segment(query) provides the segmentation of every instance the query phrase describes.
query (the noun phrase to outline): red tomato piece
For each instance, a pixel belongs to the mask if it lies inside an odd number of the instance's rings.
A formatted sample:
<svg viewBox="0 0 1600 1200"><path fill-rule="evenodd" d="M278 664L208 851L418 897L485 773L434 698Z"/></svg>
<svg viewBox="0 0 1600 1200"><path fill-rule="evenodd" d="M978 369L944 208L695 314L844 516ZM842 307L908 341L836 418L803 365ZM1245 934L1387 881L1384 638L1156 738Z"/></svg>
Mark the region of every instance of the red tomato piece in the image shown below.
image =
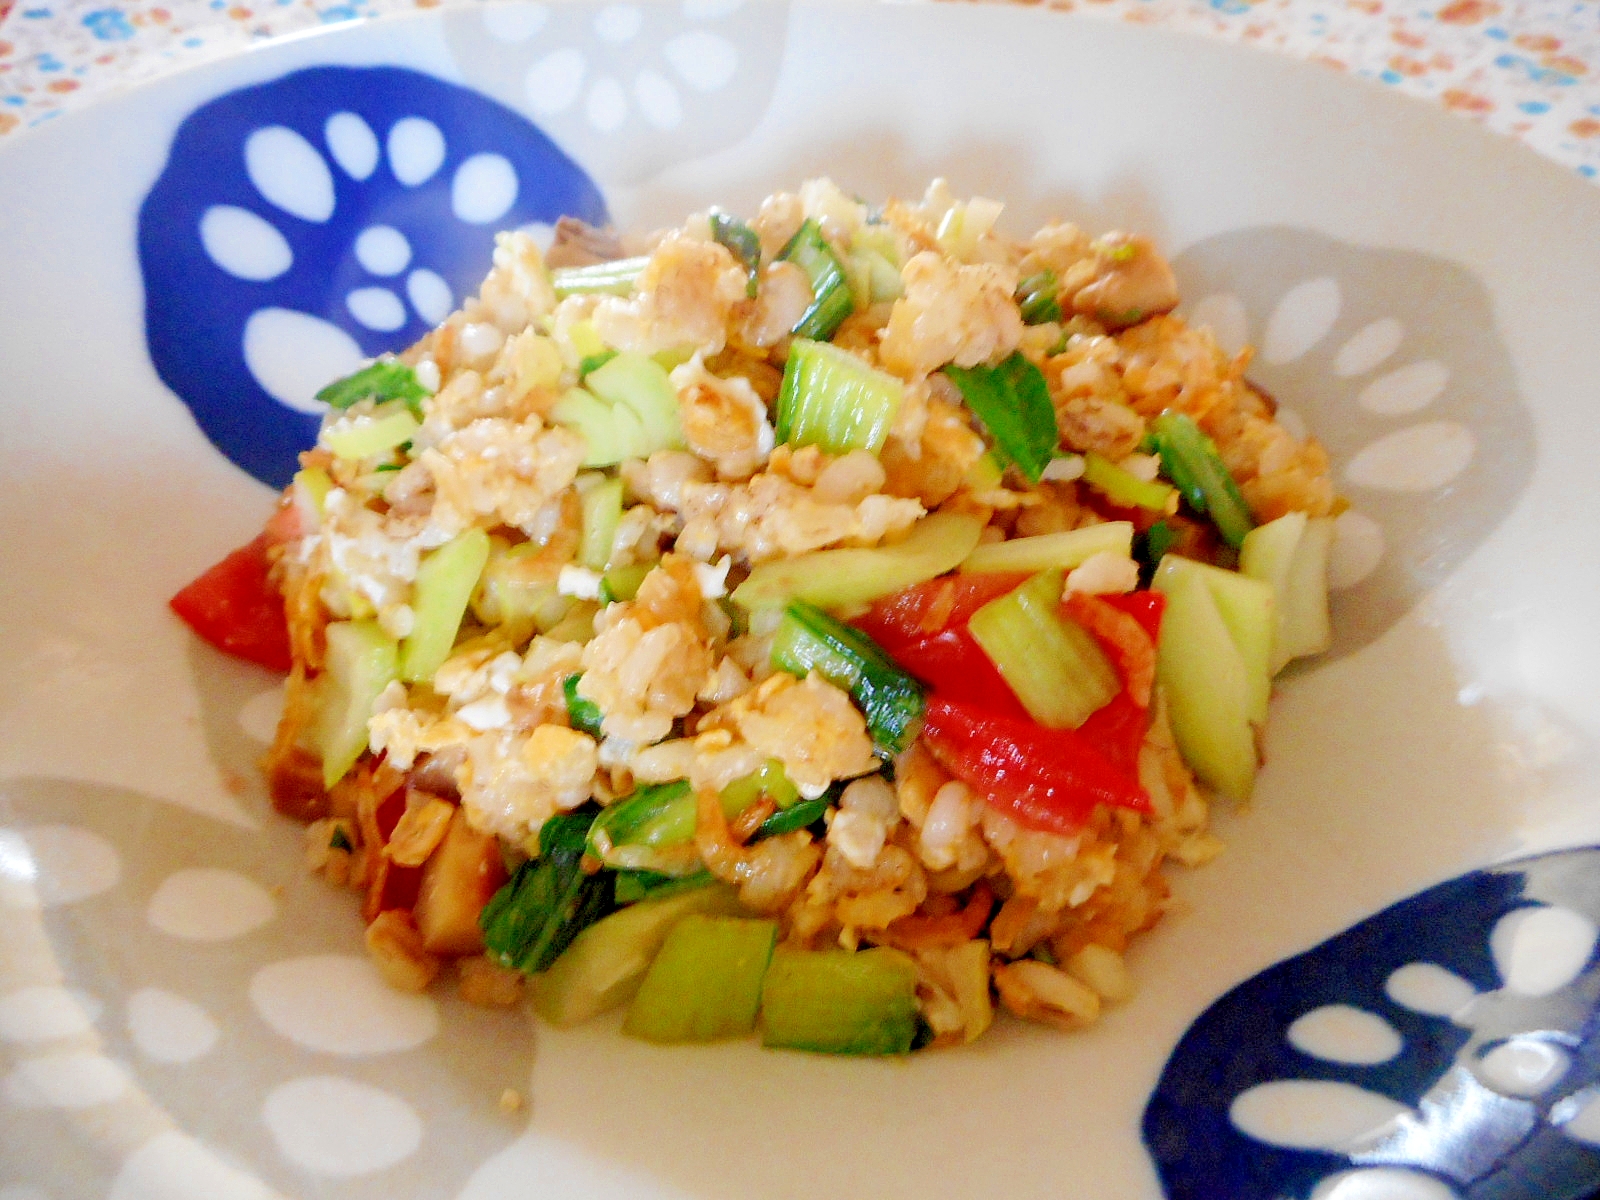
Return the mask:
<svg viewBox="0 0 1600 1200"><path fill-rule="evenodd" d="M900 665L936 692L955 700L966 702L987 710L1026 720L1031 719L1001 675L970 633L966 625L962 624L916 641L897 646L891 655Z"/></svg>
<svg viewBox="0 0 1600 1200"><path fill-rule="evenodd" d="M899 646L933 636L952 626L963 625L983 605L1015 589L1030 577L1024 573L976 573L946 576L915 585L873 603L868 612L852 623L893 654Z"/></svg>
<svg viewBox="0 0 1600 1200"><path fill-rule="evenodd" d="M1149 712L1147 707L1139 705L1126 689L1090 715L1075 732L1078 736L1091 745L1110 763L1132 778L1138 779L1138 755L1149 727Z"/></svg>
<svg viewBox="0 0 1600 1200"><path fill-rule="evenodd" d="M1101 600L1134 617L1143 627L1153 642L1158 642L1161 622L1166 601L1166 594L1152 590L1143 590L1122 594L1109 594L1100 596Z"/></svg>
<svg viewBox="0 0 1600 1200"><path fill-rule="evenodd" d="M1000 715L934 694L928 700L922 740L941 763L994 806L1027 827L1070 835L1083 826L1097 805L1104 804L1149 812L1149 796L1136 780L1110 761L1074 730L1048 730L1031 722Z"/></svg>
<svg viewBox="0 0 1600 1200"><path fill-rule="evenodd" d="M290 640L282 595L270 581L268 551L275 541L265 532L249 544L233 552L173 596L169 606L198 636L222 651L274 670L287 671L291 667Z"/></svg>

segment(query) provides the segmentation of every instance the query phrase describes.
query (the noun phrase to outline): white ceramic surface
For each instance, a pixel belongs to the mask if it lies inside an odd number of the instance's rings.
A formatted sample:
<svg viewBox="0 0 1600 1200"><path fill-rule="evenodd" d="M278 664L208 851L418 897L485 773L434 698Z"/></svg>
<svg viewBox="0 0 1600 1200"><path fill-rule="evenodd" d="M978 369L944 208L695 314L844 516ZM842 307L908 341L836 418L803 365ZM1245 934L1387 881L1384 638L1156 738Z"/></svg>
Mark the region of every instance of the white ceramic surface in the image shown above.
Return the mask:
<svg viewBox="0 0 1600 1200"><path fill-rule="evenodd" d="M1178 907L1131 955L1140 993L1089 1032L1069 1037L1005 1021L973 1048L897 1062L833 1061L732 1044L669 1050L624 1040L606 1020L567 1033L467 1011L453 1001L388 998L371 1027L309 1005L296 991L332 978L350 997L370 994L360 953L355 906L302 878L296 834L266 808L238 715L273 679L198 647L164 607L172 591L258 529L273 495L220 456L156 376L146 352L134 222L180 120L211 97L312 64L399 64L515 100L526 65L480 52L516 11L389 19L277 44L133 92L0 146L0 1018L0 1197L685 1196L1157 1196L1158 1186L1138 1133L1143 1103L1184 1027L1232 984L1423 886L1517 854L1600 841L1600 533L1592 490L1600 351L1600 193L1556 167L1444 114L1328 72L1198 40L1027 10L802 5L751 15L737 48L762 57L748 104L730 117L709 98L659 137L594 105L538 121L596 180L620 226L650 226L715 203L746 212L765 194L823 172L867 198L918 191L930 176L1008 202L1007 226L1022 231L1053 215L1150 232L1180 260L1226 234L1284 228L1346 247L1447 264L1487 298L1481 326L1436 330L1446 349L1490 338L1504 351L1503 404L1525 421L1526 453L1470 436L1464 452L1489 486L1504 471L1520 482L1469 529L1417 549L1416 599L1362 646L1289 680L1274 703L1266 769L1250 811L1220 815L1228 853L1202 871L1174 876ZM1362 397L1390 433L1428 424L1429 373L1368 393L1383 329L1340 354L1356 331L1317 311L1314 287L1281 318L1219 300L1307 394L1278 398L1309 413L1323 384L1292 371L1297 358L1326 354L1328 396ZM1386 292L1383 270L1365 267L1339 301L1411 327L1436 322L1424 304ZM1459 489L1446 433L1445 464L1420 481L1416 505ZM602 69L608 41L559 9ZM500 1111L504 1088L527 1097L521 1113ZM1285 296L1318 276L1282 278ZM682 21L721 19L702 4Z"/></svg>

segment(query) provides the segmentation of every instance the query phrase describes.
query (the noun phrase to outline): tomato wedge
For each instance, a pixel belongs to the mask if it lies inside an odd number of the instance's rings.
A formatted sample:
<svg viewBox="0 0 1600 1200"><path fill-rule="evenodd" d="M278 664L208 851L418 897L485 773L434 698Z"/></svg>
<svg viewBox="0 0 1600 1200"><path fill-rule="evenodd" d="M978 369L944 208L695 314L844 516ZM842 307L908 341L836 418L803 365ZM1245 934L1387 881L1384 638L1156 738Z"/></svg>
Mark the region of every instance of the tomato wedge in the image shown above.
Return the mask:
<svg viewBox="0 0 1600 1200"><path fill-rule="evenodd" d="M1031 720L1024 708L963 623L928 637L896 646L890 654L898 663L932 690L953 699L973 704L981 708L1025 720Z"/></svg>
<svg viewBox="0 0 1600 1200"><path fill-rule="evenodd" d="M1048 730L1032 722L994 713L935 694L927 701L923 741L945 768L984 796L988 803L1030 828L1070 835L1081 828L1099 803L1149 812L1150 798L1134 777L1114 764L1075 730Z"/></svg>
<svg viewBox="0 0 1600 1200"><path fill-rule="evenodd" d="M247 545L234 551L172 597L169 606L201 638L226 653L280 672L291 669L290 640L282 595L269 579L270 562L268 552L278 539L265 532Z"/></svg>

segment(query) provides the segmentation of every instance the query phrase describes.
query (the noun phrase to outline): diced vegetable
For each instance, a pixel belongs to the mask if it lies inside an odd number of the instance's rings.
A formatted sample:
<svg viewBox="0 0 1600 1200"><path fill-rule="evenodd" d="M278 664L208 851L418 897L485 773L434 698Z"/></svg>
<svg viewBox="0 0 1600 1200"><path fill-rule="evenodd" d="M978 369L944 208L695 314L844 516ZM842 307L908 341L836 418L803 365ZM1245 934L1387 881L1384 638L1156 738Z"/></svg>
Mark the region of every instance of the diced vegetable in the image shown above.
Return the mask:
<svg viewBox="0 0 1600 1200"><path fill-rule="evenodd" d="M1157 676L1167 700L1170 720L1181 755L1201 780L1234 799L1247 799L1253 786L1257 764L1255 737L1250 718L1251 688L1245 663L1205 581L1193 573L1171 576L1158 651Z"/></svg>
<svg viewBox="0 0 1600 1200"><path fill-rule="evenodd" d="M645 870L619 870L615 873L615 899L618 905L632 904L645 899L662 898L713 883L715 877L707 870L696 871L688 875L676 876Z"/></svg>
<svg viewBox="0 0 1600 1200"><path fill-rule="evenodd" d="M720 797L725 811L732 817L743 811L761 798L769 799L780 810L789 809L799 798L799 792L787 775L778 759L768 759L758 770L725 786Z"/></svg>
<svg viewBox="0 0 1600 1200"><path fill-rule="evenodd" d="M456 807L444 837L424 864L413 915L425 949L431 953L457 956L480 953L484 946L479 921L481 912L507 878L498 841L495 835L473 829L462 809Z"/></svg>
<svg viewBox="0 0 1600 1200"><path fill-rule="evenodd" d="M654 450L637 415L630 407L606 403L580 386L566 392L553 407L550 414L551 420L583 435L587 447L583 465L587 467L610 466L629 458L646 458Z"/></svg>
<svg viewBox="0 0 1600 1200"><path fill-rule="evenodd" d="M623 483L621 479L612 478L597 481L582 492L580 497L582 534L577 557L579 565L595 571L604 571L608 565L613 543L622 513Z"/></svg>
<svg viewBox="0 0 1600 1200"><path fill-rule="evenodd" d="M1302 513L1290 513L1249 532L1240 551L1240 573L1269 584L1277 598L1270 670L1275 674L1292 658L1325 650L1332 638L1327 609L1326 561L1332 534L1332 520L1310 520Z"/></svg>
<svg viewBox="0 0 1600 1200"><path fill-rule="evenodd" d="M270 539L264 534L231 553L177 593L168 601L171 608L198 636L224 652L277 671L288 671L292 663L283 597L270 580Z"/></svg>
<svg viewBox="0 0 1600 1200"><path fill-rule="evenodd" d="M1032 717L1048 728L1076 728L1094 711L1108 702L1121 690L1121 681L1092 634L1061 614L1062 576L1057 570L1040 573L1020 587L980 608L969 620L970 633Z"/></svg>
<svg viewBox="0 0 1600 1200"><path fill-rule="evenodd" d="M710 216L710 225L714 241L728 249L745 269L748 277L747 288L747 298L754 299L758 294L758 280L761 254L759 237L751 227L739 219L719 210L713 210Z"/></svg>
<svg viewBox="0 0 1600 1200"><path fill-rule="evenodd" d="M600 596L601 603L609 603L631 600L635 598L644 580L657 564L653 562L631 564L606 571L601 581Z"/></svg>
<svg viewBox="0 0 1600 1200"><path fill-rule="evenodd" d="M695 914L735 915L740 911L733 891L724 884L710 882L708 875L691 888L624 907L583 930L538 982L534 994L534 1006L543 1018L560 1027L571 1026L631 1001L672 928L684 917Z"/></svg>
<svg viewBox="0 0 1600 1200"><path fill-rule="evenodd" d="M830 788L830 793L808 800L799 800L790 807L775 812L759 825L748 841L752 844L769 837L779 836L809 827L822 819L829 805L836 803L837 797Z"/></svg>
<svg viewBox="0 0 1600 1200"><path fill-rule="evenodd" d="M1061 320L1063 315L1058 299L1058 280L1053 270L1045 269L1022 280L1018 286L1016 297L1021 315L1025 323L1032 325Z"/></svg>
<svg viewBox="0 0 1600 1200"><path fill-rule="evenodd" d="M474 614L485 624L520 623L530 622L541 632L547 631L564 617L573 602L558 592L556 569L549 561L544 548L534 543L522 543L509 547L502 538L490 535L490 554L471 602Z"/></svg>
<svg viewBox="0 0 1600 1200"><path fill-rule="evenodd" d="M1186 414L1167 410L1152 420L1149 427L1150 436L1161 459L1163 472L1177 487L1194 510L1209 515L1226 542L1237 549L1254 524L1247 504L1213 443Z"/></svg>
<svg viewBox="0 0 1600 1200"><path fill-rule="evenodd" d="M903 281L901 275L900 251L893 226L869 222L856 230L851 243L851 257L857 261L864 273L868 289L867 296L870 303L881 303L895 300L903 294Z"/></svg>
<svg viewBox="0 0 1600 1200"><path fill-rule="evenodd" d="M1259 725L1266 722L1271 686L1270 658L1275 618L1274 591L1268 583L1171 553L1165 557L1153 577L1152 588L1168 594L1178 579L1197 578L1206 584L1239 653L1248 689L1250 720Z"/></svg>
<svg viewBox="0 0 1600 1200"><path fill-rule="evenodd" d="M558 268L551 272L551 282L558 298L586 294L601 294L624 295L631 293L639 276L649 261L648 257L639 256L575 267Z"/></svg>
<svg viewBox="0 0 1600 1200"><path fill-rule="evenodd" d="M993 713L935 694L928 699L922 741L946 768L980 794L986 802L1030 828L1070 834L1079 830L1099 803L1148 812L1150 798L1135 778L1114 766L1081 734L1071 729L1047 729L1035 723Z"/></svg>
<svg viewBox="0 0 1600 1200"><path fill-rule="evenodd" d="M760 996L764 1046L845 1055L905 1054L910 1051L917 1032L916 965L906 953L885 946L853 952L838 950L810 951L784 947L774 953Z"/></svg>
<svg viewBox="0 0 1600 1200"><path fill-rule="evenodd" d="M804 678L812 669L850 694L865 716L869 732L880 751L891 756L905 749L914 738L923 705L923 688L900 668L866 635L834 619L818 607L797 599L789 604L772 642L771 660L774 667Z"/></svg>
<svg viewBox="0 0 1600 1200"><path fill-rule="evenodd" d="M805 272L811 284L814 299L790 331L798 338L826 341L854 308L854 302L841 264L815 220L808 218L779 254L781 260L793 262Z"/></svg>
<svg viewBox="0 0 1600 1200"><path fill-rule="evenodd" d="M649 870L664 874L685 875L700 866L691 846L696 828L696 797L687 779L667 783L639 785L630 795L611 802L595 820L588 833L586 853L610 867Z"/></svg>
<svg viewBox="0 0 1600 1200"><path fill-rule="evenodd" d="M1003 208L1002 203L983 197L973 197L970 201L954 203L944 212L935 235L941 250L952 257L961 260L970 260L975 253L982 238L991 232Z"/></svg>
<svg viewBox="0 0 1600 1200"><path fill-rule="evenodd" d="M1031 574L1050 569L1071 570L1093 555L1106 552L1130 555L1134 529L1130 522L1116 521L1087 526L1075 530L1019 538L977 546L960 564L961 572L1023 572Z"/></svg>
<svg viewBox="0 0 1600 1200"><path fill-rule="evenodd" d="M585 379L585 387L598 398L614 407L630 411L638 418L648 448L643 456L664 449L681 449L684 444L679 415L677 393L666 370L649 356L623 351L590 372Z"/></svg>
<svg viewBox="0 0 1600 1200"><path fill-rule="evenodd" d="M331 623L326 627L326 654L318 685L320 690L316 742L322 758L324 788L330 788L341 779L368 748L368 724L378 697L398 675L398 648L394 639L382 631L375 620Z"/></svg>
<svg viewBox="0 0 1600 1200"><path fill-rule="evenodd" d="M1176 512L1178 495L1173 487L1158 480L1144 480L1091 451L1084 456L1084 482L1101 492L1114 504L1127 508L1138 507L1166 514Z"/></svg>
<svg viewBox="0 0 1600 1200"><path fill-rule="evenodd" d="M400 645L399 677L409 682L428 682L449 656L469 602L491 553L488 535L480 528L471 528L427 556L418 569L411 605L414 615L413 629Z"/></svg>
<svg viewBox="0 0 1600 1200"><path fill-rule="evenodd" d="M672 927L632 1002L622 1030L629 1035L660 1043L709 1040L749 1033L754 1028L765 976L777 937L776 921L696 914L685 916Z"/></svg>
<svg viewBox="0 0 1600 1200"><path fill-rule="evenodd" d="M581 697L577 690L581 674L568 675L563 682L563 691L571 728L587 734L598 739L602 736L603 714L596 704Z"/></svg>
<svg viewBox="0 0 1600 1200"><path fill-rule="evenodd" d="M1294 657L1318 653L1328 649L1332 640L1327 577L1328 563L1335 532L1335 524L1333 518L1313 518L1308 522L1293 559L1284 606L1287 611L1283 634L1286 650Z"/></svg>
<svg viewBox="0 0 1600 1200"><path fill-rule="evenodd" d="M859 448L878 453L886 440L903 395L903 384L895 377L877 369L850 352L823 342L797 338L790 347L777 403L775 436L778 442L802 446L814 444L831 454L842 454Z"/></svg>
<svg viewBox="0 0 1600 1200"><path fill-rule="evenodd" d="M604 342L592 320L584 319L572 323L565 331L564 345L576 359L580 373L585 374L613 356L615 351Z"/></svg>
<svg viewBox="0 0 1600 1200"><path fill-rule="evenodd" d="M610 912L614 905L614 874L608 871L585 872L582 865L588 831L596 813L582 810L550 817L539 830L539 856L524 863L487 904L479 920L488 953L503 965L532 975L546 970L581 932Z"/></svg>
<svg viewBox="0 0 1600 1200"><path fill-rule="evenodd" d="M1158 520L1134 540L1133 555L1141 566L1141 578L1148 579L1163 558L1180 540L1180 533L1167 520Z"/></svg>
<svg viewBox="0 0 1600 1200"><path fill-rule="evenodd" d="M380 404L389 401L403 401L416 416L421 416L421 401L432 394L418 380L412 368L396 359L384 357L351 375L327 385L316 393L316 399L336 409L347 409L360 401L370 399Z"/></svg>
<svg viewBox="0 0 1600 1200"><path fill-rule="evenodd" d="M1054 456L1059 440L1056 415L1042 372L1019 351L996 366L963 368L950 364L943 372L957 384L968 406L994 438L994 452L1006 462L1014 464L1031 483L1038 483L1046 466Z"/></svg>
<svg viewBox="0 0 1600 1200"><path fill-rule="evenodd" d="M826 609L849 609L945 573L971 556L985 521L979 515L960 513L934 513L921 519L902 542L873 549L849 548L822 550L757 565L732 595L733 601L747 610L781 607L793 599L802 599Z"/></svg>
<svg viewBox="0 0 1600 1200"><path fill-rule="evenodd" d="M422 426L405 402L396 400L379 406L368 416L349 418L341 425L326 429L320 437L321 444L337 457L348 460L361 460L409 442Z"/></svg>

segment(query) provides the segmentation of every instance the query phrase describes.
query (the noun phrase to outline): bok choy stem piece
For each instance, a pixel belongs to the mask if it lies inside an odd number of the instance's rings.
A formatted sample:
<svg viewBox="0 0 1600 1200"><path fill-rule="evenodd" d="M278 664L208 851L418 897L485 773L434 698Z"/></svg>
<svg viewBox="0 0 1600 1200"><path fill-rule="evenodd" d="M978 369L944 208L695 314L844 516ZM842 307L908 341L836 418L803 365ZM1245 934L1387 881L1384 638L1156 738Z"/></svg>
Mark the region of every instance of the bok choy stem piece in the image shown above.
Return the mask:
<svg viewBox="0 0 1600 1200"><path fill-rule="evenodd" d="M911 743L922 714L924 695L922 685L897 666L867 635L840 622L812 604L797 600L790 603L774 636L770 659L775 667L804 678L812 669L851 695L865 715L868 729L879 749L886 754L899 753Z"/></svg>

